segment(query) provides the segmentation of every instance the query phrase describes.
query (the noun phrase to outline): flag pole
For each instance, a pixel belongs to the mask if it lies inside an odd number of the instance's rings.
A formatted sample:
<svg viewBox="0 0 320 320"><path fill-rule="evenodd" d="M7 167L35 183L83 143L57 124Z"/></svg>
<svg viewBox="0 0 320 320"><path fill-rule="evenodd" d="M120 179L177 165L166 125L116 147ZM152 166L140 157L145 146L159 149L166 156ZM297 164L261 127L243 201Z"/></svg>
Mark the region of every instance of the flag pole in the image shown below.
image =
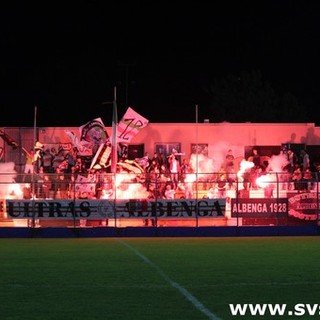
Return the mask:
<svg viewBox="0 0 320 320"><path fill-rule="evenodd" d="M32 162L33 168L33 170L31 178L31 183L32 201L32 219L31 223L32 227L35 227L35 201L34 203L35 195L35 190L36 192L35 184L35 170L37 170L37 162ZM37 106L35 106L34 109L34 133L33 131L34 139L33 144L34 156L35 154L35 148L37 137L36 129L37 127L37 120L36 122L37 116ZM34 159L31 160L34 161Z"/></svg>
<svg viewBox="0 0 320 320"><path fill-rule="evenodd" d="M195 112L196 130L196 204L197 202L195 210L196 216L196 225L198 228L198 177L199 165L198 148L198 105L195 105Z"/></svg>
<svg viewBox="0 0 320 320"><path fill-rule="evenodd" d="M37 114L37 106L35 106L34 111L34 144L37 138L36 135L36 130L37 122L36 124Z"/></svg>
<svg viewBox="0 0 320 320"><path fill-rule="evenodd" d="M117 127L118 117L117 112L116 91L116 87L114 87L114 93L113 108L112 127L112 145L113 149L112 156L111 170L114 174L116 173L117 157Z"/></svg>
<svg viewBox="0 0 320 320"><path fill-rule="evenodd" d="M117 194L116 195L117 188L116 175L117 169L116 171L117 165L117 135L117 121L118 123L117 114L117 105L116 98L117 100L116 91L116 85L114 88L113 113L112 120L112 152L111 167L111 171L113 175L113 183L114 203L114 225L116 228L117 224L117 217L116 202Z"/></svg>
<svg viewBox="0 0 320 320"><path fill-rule="evenodd" d="M198 148L198 105L195 105L195 111L196 129L196 183L196 193L198 199L198 173L199 169L198 167L199 163Z"/></svg>

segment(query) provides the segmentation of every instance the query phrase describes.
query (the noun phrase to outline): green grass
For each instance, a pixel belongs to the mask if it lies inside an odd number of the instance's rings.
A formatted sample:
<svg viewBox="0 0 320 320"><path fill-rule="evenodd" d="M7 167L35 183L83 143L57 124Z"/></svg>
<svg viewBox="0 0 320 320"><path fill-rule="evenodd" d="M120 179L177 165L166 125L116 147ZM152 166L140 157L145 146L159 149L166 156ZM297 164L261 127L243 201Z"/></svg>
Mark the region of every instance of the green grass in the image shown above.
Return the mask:
<svg viewBox="0 0 320 320"><path fill-rule="evenodd" d="M33 319L31 320L106 319L155 319L182 320L210 319L196 303L201 303L204 308L221 319L253 319L254 317L235 317L230 314L228 303L284 303L291 307L298 303L307 303L312 304L320 302L320 237L243 237L239 238L116 238L56 239L0 239L0 320ZM191 303L183 294L181 288L193 299ZM295 317L283 316L278 319L292 319ZM299 317L299 319L310 319L310 317Z"/></svg>

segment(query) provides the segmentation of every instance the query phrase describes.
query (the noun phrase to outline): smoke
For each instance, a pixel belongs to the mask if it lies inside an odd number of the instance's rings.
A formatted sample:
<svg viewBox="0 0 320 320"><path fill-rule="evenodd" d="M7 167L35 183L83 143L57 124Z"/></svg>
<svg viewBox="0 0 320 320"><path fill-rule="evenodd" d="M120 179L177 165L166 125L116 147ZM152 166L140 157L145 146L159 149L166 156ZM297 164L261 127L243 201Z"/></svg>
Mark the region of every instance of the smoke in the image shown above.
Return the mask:
<svg viewBox="0 0 320 320"><path fill-rule="evenodd" d="M282 172L285 166L289 164L289 162L286 155L282 153L283 154L276 155L274 155L268 160L268 164L267 171L278 172Z"/></svg>
<svg viewBox="0 0 320 320"><path fill-rule="evenodd" d="M210 173L214 172L214 161L206 156L202 154L197 154L199 155L193 154L192 154L190 158L190 165L194 172L203 173ZM198 171L197 169L198 166Z"/></svg>
<svg viewBox="0 0 320 320"><path fill-rule="evenodd" d="M15 181L16 175L17 177L17 173L14 169L15 165L14 162L9 162L5 163L0 163L0 194L2 195L6 195L10 193L10 188Z"/></svg>

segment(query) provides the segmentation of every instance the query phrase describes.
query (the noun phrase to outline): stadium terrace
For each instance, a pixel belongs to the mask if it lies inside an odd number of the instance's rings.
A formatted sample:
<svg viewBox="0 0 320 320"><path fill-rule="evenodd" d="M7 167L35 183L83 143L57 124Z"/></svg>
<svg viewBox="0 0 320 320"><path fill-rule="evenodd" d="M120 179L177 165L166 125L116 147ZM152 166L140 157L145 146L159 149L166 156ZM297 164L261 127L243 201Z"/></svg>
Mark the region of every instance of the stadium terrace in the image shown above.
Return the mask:
<svg viewBox="0 0 320 320"><path fill-rule="evenodd" d="M311 123L209 123L151 123L130 107L116 127L105 126L101 118L92 119L79 127L0 127L1 173L0 189L1 217L0 226L26 228L104 228L153 227L157 228L188 227L235 227L252 226L284 227L295 226L318 228L319 196L320 128ZM54 156L60 152L62 158L58 171L40 172L47 152ZM26 155L34 150L33 172L26 172ZM75 166L81 162L81 171L68 171L68 160L72 153ZM170 172L170 160L176 158L179 167L176 172ZM163 168L154 168L153 157L160 157ZM296 154L296 168L291 167L289 152ZM303 157L306 153L308 157L308 167L304 168ZM63 174L66 181L66 190L59 179ZM188 171L181 170L183 163L188 163ZM43 192L47 179L51 186ZM300 176L295 171L299 166Z"/></svg>

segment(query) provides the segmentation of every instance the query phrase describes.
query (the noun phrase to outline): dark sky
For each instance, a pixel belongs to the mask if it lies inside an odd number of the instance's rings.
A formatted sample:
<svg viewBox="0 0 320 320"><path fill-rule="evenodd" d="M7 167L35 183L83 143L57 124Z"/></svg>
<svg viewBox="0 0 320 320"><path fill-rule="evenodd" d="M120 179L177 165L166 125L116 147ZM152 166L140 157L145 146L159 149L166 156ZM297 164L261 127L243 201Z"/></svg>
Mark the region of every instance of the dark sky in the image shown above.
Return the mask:
<svg viewBox="0 0 320 320"><path fill-rule="evenodd" d="M106 125L111 125L112 105L103 103L114 100L114 87L117 93L118 117L122 116L129 105L151 122L195 122L195 105L199 105L199 117L210 118L206 111L209 103L204 89L216 78L251 70L260 70L263 76L278 93L289 91L302 102L314 116L310 122L317 122L317 110L320 100L319 60L320 56L320 1L302 1L270 0L265 1L193 1L189 2L141 1L79 1L72 4L52 2L13 1L1 6L1 69L0 102L1 109L0 126L34 126L34 108L37 106L36 122L38 126L79 126L96 117L101 117Z"/></svg>

